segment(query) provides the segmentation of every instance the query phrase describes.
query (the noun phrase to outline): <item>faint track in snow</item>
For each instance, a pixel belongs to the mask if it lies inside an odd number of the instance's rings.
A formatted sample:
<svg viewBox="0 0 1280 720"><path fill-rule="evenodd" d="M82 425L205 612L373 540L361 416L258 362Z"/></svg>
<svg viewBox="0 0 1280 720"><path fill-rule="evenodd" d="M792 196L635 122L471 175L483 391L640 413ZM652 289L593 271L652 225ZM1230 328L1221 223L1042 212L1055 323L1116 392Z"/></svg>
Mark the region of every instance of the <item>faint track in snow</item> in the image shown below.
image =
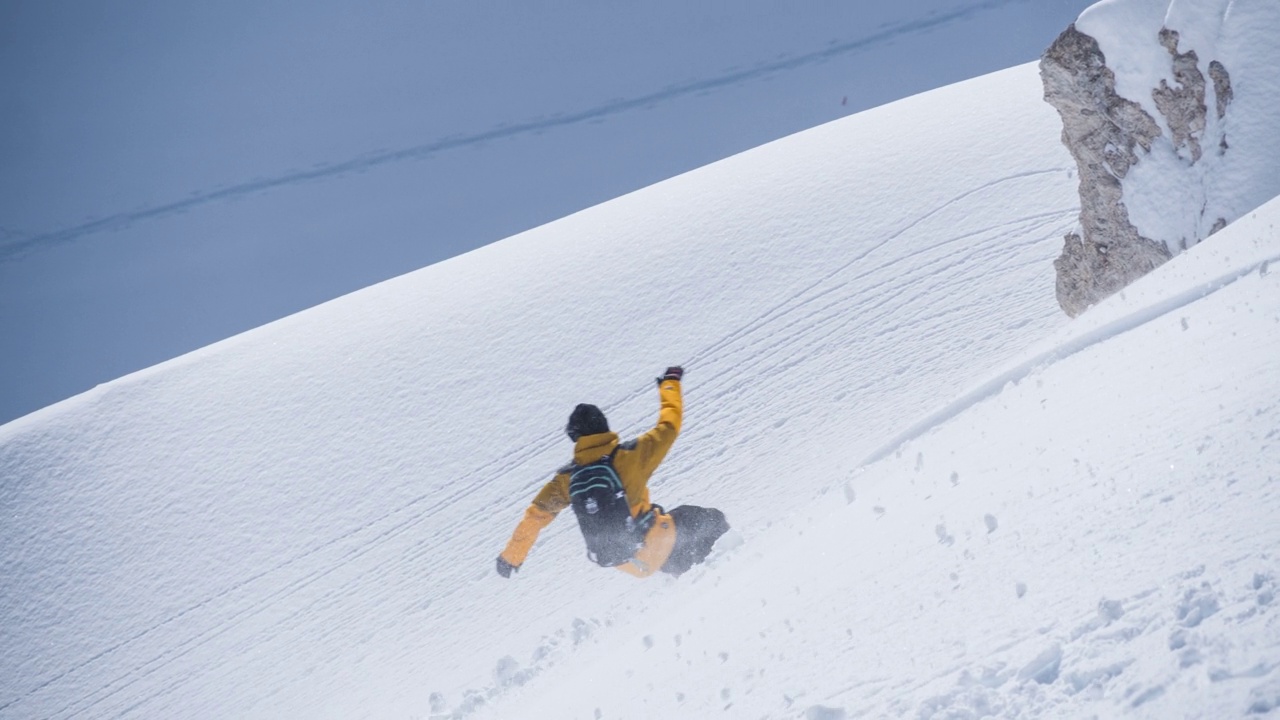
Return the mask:
<svg viewBox="0 0 1280 720"><path fill-rule="evenodd" d="M1002 231L990 242L999 243L1006 241L1009 236L1009 228L1023 228L1024 233L1040 227L1044 223L1075 213L1075 208L1040 214L968 233L962 236L948 238L947 242L937 243L941 246L962 241L971 236L985 232ZM369 566L354 578L346 580L346 585L365 584L364 579L371 574L378 575L389 566L398 564L398 559L388 559ZM652 384L644 383L629 393L619 401L614 401L612 406L629 405L652 392ZM470 526L476 518L476 513L461 516L438 532L452 532L453 528ZM415 552L425 552L424 545L431 538L425 538L415 544ZM972 249L966 245L965 249L970 255L983 253L983 246ZM849 296L833 301L833 306L850 304ZM416 519L407 520L408 524L415 525L430 518L420 515ZM1044 240L1042 235L1037 233L1037 240L1031 241L1024 245L1035 245ZM550 444L558 440L558 433L550 433L548 437ZM778 322L794 325L796 320L779 318ZM537 485L543 482L543 478L539 478ZM1060 233L1054 232L1051 236L1055 237ZM338 592L336 587L329 592ZM520 498L520 503L524 502L524 498ZM643 414L648 415L648 409ZM549 477L549 470L545 477ZM1036 263L1043 261L1037 259Z"/></svg>
<svg viewBox="0 0 1280 720"><path fill-rule="evenodd" d="M54 715L66 713L65 717L75 717L164 669L170 663L237 629L243 622L276 606L278 601L291 596L342 570L434 517L430 509L397 520L389 527L378 527L427 500L441 501L437 494L425 493L374 519L259 573L130 637L35 689L32 693L192 613L212 606L257 582L276 576L287 568L373 530L377 532L342 551L340 557L321 565L283 586L255 599L249 606L234 611L119 676L98 690L102 695L81 708L66 707ZM458 478L458 484L465 489L448 496L442 504L452 506L484 485L482 479L505 467L530 462L538 455L547 452L561 441L560 431L554 429ZM355 576L328 590L274 623L273 628L309 611L335 593L402 561L400 556L368 565ZM475 525L476 513L459 515L414 547L430 541L431 537ZM176 690L195 677L184 677L135 703L135 707ZM549 478L555 466L550 466L540 484ZM447 597L451 592L442 592L435 597ZM253 633L260 636L270 628Z"/></svg>
<svg viewBox="0 0 1280 720"><path fill-rule="evenodd" d="M273 601L291 594L338 570L378 546L379 542L399 534L425 518L427 514L421 513L405 520L346 551L337 562L324 565L318 572L310 572L265 596L266 600L237 611L176 645L158 655L121 675L94 693L108 691L82 708L66 707L52 714L75 717L152 673L142 668L182 656L227 631L238 621L271 606ZM0 705L1 712L48 687L138 641L172 624L233 596L260 581L277 575L286 569L359 536L401 513L434 497L431 493L423 493L406 503L358 527L349 530L252 576L236 582L217 594L209 596L129 636L33 687L21 696ZM462 476L460 481L473 481L496 468L505 466L513 456L523 455L530 457L538 452L538 446L549 447L558 439L558 433L548 432L539 438L486 463L472 472ZM458 492L447 500L456 500L472 491ZM459 482L463 486L473 488L477 486L475 482ZM125 681L141 671L142 675Z"/></svg>
<svg viewBox="0 0 1280 720"><path fill-rule="evenodd" d="M837 280L841 274L930 217L963 198L1005 181L1052 171L1039 171L997 180L953 198L932 211L908 223L881 242L802 289L748 323L697 352L685 365L692 366L709 364L726 359L732 355L744 354L750 358L751 371L738 377L721 377L711 382L730 383L712 394L712 400L734 394L762 374L785 371L785 364L768 366L766 359L777 352L794 353L797 343L811 337L828 335L827 324L847 319L849 312L863 306L886 281L868 286L857 285L856 281L892 268L911 258L988 233L996 233L990 244L1003 243L1009 235L1027 232L1063 217L1074 216L1078 208L1047 212L1021 218L951 236L917 252L883 262L850 278ZM792 325L802 328L787 335L787 344L783 348L776 344L774 328L779 324ZM646 384L632 391L614 405L629 404L644 397L652 387ZM706 419L714 421L725 411L720 403L711 402ZM986 251L986 245L966 246L959 252L972 256ZM950 260L956 256L949 256L925 263L932 266ZM1044 241L1044 236L1038 236L1025 244L1033 245ZM710 386L704 383L690 392L705 392ZM1059 236L1061 232L1055 231L1049 236ZM935 313L924 319L938 317ZM761 340L749 339L761 335Z"/></svg>
<svg viewBox="0 0 1280 720"><path fill-rule="evenodd" d="M921 420L869 455L861 464L868 465L888 457L898 448L962 414L966 410L998 394L1010 382L1019 382L1038 370L1056 363L1106 341L1138 328L1227 287L1272 263L1280 263L1280 255L1276 255L1201 283L1192 288L1151 304L1082 334L1016 365L997 375Z"/></svg>
<svg viewBox="0 0 1280 720"><path fill-rule="evenodd" d="M905 256L892 258L870 267L860 266L872 255L928 220L983 191L992 190L1006 183L1065 172L1066 167L1020 173L992 180L952 197L926 213L906 222L899 228L822 277L794 293L764 313L695 355L691 363L701 364L724 356L729 347L738 346L732 353L749 356L753 375L785 371L787 362L765 368L768 356L780 353L793 357L798 351L797 344L809 338L818 343L828 334L832 323L858 322L880 334L894 328L880 328L865 315L850 319L850 313L863 309L878 317L883 309L867 305L887 280L864 286L858 282L896 269L914 258L937 252L943 248L990 234L989 239L976 245L960 245L956 252L927 261L921 267L910 267L897 273L918 273L922 279L939 277L960 258L971 259L1020 246L1007 244L1010 236L1035 235L1021 245L1032 246L1061 235L1074 221L1063 226L1062 221L1075 215L1077 207L1039 213L945 237ZM769 329L780 322L803 328L787 335L786 347L777 346ZM927 293L946 292L953 289L949 284L930 287ZM719 417L719 404L712 402L711 418ZM735 392L735 385L717 392L716 397ZM860 268L856 275L846 278L840 277L853 267ZM922 321L940 317L937 312L918 318ZM942 314L963 311L963 303ZM1031 263L1048 263L1046 259L1037 258ZM1044 230L1049 226L1055 227L1051 233Z"/></svg>
<svg viewBox="0 0 1280 720"><path fill-rule="evenodd" d="M863 314L858 313L886 282L863 286L850 279L811 295L810 299L789 309L773 320L799 326L797 330L788 335L785 347L770 343L748 345L733 351L750 358L754 374L768 374L787 371L788 357L794 358L799 354L830 351L833 333L833 326L855 322L875 334L912 332L912 328L947 316L969 312L974 305L968 302L950 305L939 311L913 317L910 325L881 326L880 309L873 307ZM1048 232L1045 228L1055 220L1076 213L1075 209L1047 213L965 233L933 245L937 248L967 240L985 233L995 233L989 244L1009 248L1004 243L1010 234L1027 234L1035 238L1026 244L1034 245L1062 235L1058 228ZM928 267L946 262L949 268L959 257L974 258L989 255L988 244L963 245L959 252L935 259L917 269L923 278L934 278L937 273L928 271ZM877 271L888 270L897 263L892 261L857 276L861 280ZM929 293L948 293L955 290L949 283L932 287ZM721 404L712 402L709 418L713 420L722 415ZM1034 266L1047 261L1035 257L1024 264ZM731 385L717 395L732 394L737 389ZM802 311L803 317L786 317ZM835 294L843 288L847 294ZM772 337L772 333L764 333L764 338ZM819 298L826 298L826 302L818 303Z"/></svg>
<svg viewBox="0 0 1280 720"><path fill-rule="evenodd" d="M561 439L558 428L550 430L454 479L460 489L441 498L434 493L423 493L373 519L265 569L124 638L109 647L32 688L23 696L0 707L1 711L128 646L205 610L222 616L192 629L148 658L53 715L68 717L83 715L170 667L174 661L247 626L247 621L277 606L279 602L341 571L435 518L436 502L455 507L484 484L480 481L491 474L535 462L538 457L552 453ZM814 343L826 334L826 329L809 327L839 320L851 307L864 305L880 285L861 286L855 282L949 245L959 245L958 253L927 261L914 271L927 277L937 273L929 268L962 255L974 256L987 252L985 245L971 246L960 243L987 233L994 235L987 243L995 245L1014 235L1033 231L1075 212L1075 208L1041 213L950 236L900 258L894 258L845 279L840 276L923 223L976 194L997 188L1005 183L1064 172L1066 168L1053 168L1000 177L947 199L928 212L909 220L847 261L747 323L699 350L687 363L706 364L753 347L752 337L780 323L805 327L787 339L812 337ZM352 588L369 589L366 577L403 562L403 555L376 560L267 627L255 630L241 642L253 647L273 639L289 621L310 608ZM163 685L130 704L129 710L176 691L200 675L194 674ZM459 514L433 531L432 536L451 533L474 523L480 510ZM249 587L281 576L291 568L300 568L300 575L263 595L246 592ZM653 391L651 382L644 382L611 404L623 412ZM782 351L767 332L763 346L752 354ZM724 379L732 383L748 382L755 372ZM431 541L429 536L411 544L415 554ZM307 563L329 551L338 555L319 563ZM537 485L550 476L554 463L532 484ZM196 668L200 674L216 670L220 665ZM1037 232L1030 245L1044 240ZM432 508L422 505L433 499Z"/></svg>
<svg viewBox="0 0 1280 720"><path fill-rule="evenodd" d="M1006 5L1029 2L1031 0L985 0L945 13L892 25L865 37L833 44L824 49L760 64L744 69L673 85L658 91L632 98L616 100L579 111L500 126L477 133L449 136L411 147L376 153L193 194L185 199L118 213L67 228L0 243L0 262L6 262L39 247L64 243L102 232L122 229L139 222L165 217L219 202L313 181L371 170L400 162L421 160L443 152L600 120L669 101L719 90L869 49L905 36L928 31L955 21L960 21Z"/></svg>
<svg viewBox="0 0 1280 720"><path fill-rule="evenodd" d="M871 285L858 285L857 281L866 279L879 272L887 271L913 257L925 254L923 250L878 265L825 289L808 288L810 295L800 303L784 310L769 322L780 321L782 316L805 311L801 317L792 317L787 322L803 324L803 328L789 337L790 342L823 331L823 323L830 322L853 305L861 306L877 295L877 291L890 284L887 280ZM920 269L923 277L932 278L942 273L934 271L922 272L930 266L936 266L944 262L953 263L962 255L967 259L993 251L998 242L1000 248L1007 249L1013 246L1003 244L1009 235L1024 231L1028 233L1076 213L1076 207L1029 216L963 233L931 246L927 250L935 250L980 236L995 233L990 241L976 246L964 245L957 253L926 262ZM1038 234L1029 244L1039 244L1044 239ZM836 295L839 291L846 288L853 289L848 295ZM820 304L818 300L828 297L830 301ZM933 291L950 289L944 286Z"/></svg>
<svg viewBox="0 0 1280 720"><path fill-rule="evenodd" d="M341 552L341 556L298 578L176 644L102 688L105 693L88 706L98 704L158 672L168 664L241 627L245 621L274 607L277 601L290 597L377 551L396 538L407 534L434 517L429 510L398 518L391 526L378 527L432 497L425 493L390 512L241 583L216 598L188 610L194 611L347 541L372 532ZM851 305L862 305L881 285L859 286L850 279L824 289L820 287L873 253L941 211L978 192L1011 180L1055 171L1020 174L988 183L951 199L925 215L912 220L873 247L792 297L788 307L772 314L766 322L735 338L740 341L753 333L779 323L804 327L797 337L825 335L821 325L845 315ZM862 278L938 248L957 244L960 254L981 256L989 253L988 246L961 244L983 234L993 234L989 244L1002 246L1009 236L1021 234L1076 212L1073 208L1033 215L951 236L924 249L865 270L856 277ZM462 489L448 496L445 505L460 506L462 499L476 491L476 480L498 470L533 461L535 457L552 450L560 438L558 431L550 431L492 460L458 479ZM334 594L370 584L365 579L403 561L398 556L375 562L272 624L281 627ZM448 534L475 523L475 512L460 515L434 532ZM630 405L652 391L650 383L644 383L614 402L614 406ZM144 703L177 690L185 681L165 685L139 702ZM719 351L702 356L702 362L713 361L732 345L721 340L715 343ZM258 639L249 643L255 646L273 639L270 627L254 632ZM929 276L928 267L948 261L953 255L929 261L920 271ZM776 348L770 347L753 350L753 355L765 355ZM546 474L533 484L540 485L554 468L548 467ZM842 288L854 291L848 295L832 295ZM791 316L801 310L807 311L802 319ZM819 307L812 305L824 297L829 300ZM72 711L71 718L88 708ZM419 549L429 538L414 544ZM954 307L946 312L963 311Z"/></svg>
<svg viewBox="0 0 1280 720"><path fill-rule="evenodd" d="M688 362L692 364L706 360L723 347L759 330L775 320L782 315L792 311L794 305L807 303L811 294L866 258L932 217L976 194L996 187L1002 184L1039 176L1067 172L1068 167L1058 167L1014 174L992 180L950 198L928 212L907 222L901 227L805 287L800 289L771 309L691 357Z"/></svg>

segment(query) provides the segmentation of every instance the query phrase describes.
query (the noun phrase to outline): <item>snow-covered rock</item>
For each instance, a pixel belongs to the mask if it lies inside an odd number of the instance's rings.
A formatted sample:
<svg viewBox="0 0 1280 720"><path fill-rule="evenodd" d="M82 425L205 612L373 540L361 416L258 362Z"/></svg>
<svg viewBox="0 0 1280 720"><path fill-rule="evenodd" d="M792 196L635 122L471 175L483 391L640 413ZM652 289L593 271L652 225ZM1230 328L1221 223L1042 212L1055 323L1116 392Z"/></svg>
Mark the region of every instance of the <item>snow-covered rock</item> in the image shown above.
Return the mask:
<svg viewBox="0 0 1280 720"><path fill-rule="evenodd" d="M1058 302L1069 315L1076 315L1280 192L1280 142L1270 110L1280 96L1280 44L1274 40L1280 29L1280 4L1263 0L1106 0L1090 8L1051 45L1040 61L1046 100L1058 110L1063 122L1063 141L1075 158L1079 172L1081 210L1079 230L1066 234L1063 252L1056 261Z"/></svg>
<svg viewBox="0 0 1280 720"><path fill-rule="evenodd" d="M1072 26L1067 29L1046 52L1040 64L1046 100L1058 110L1064 122L1063 139L1079 167L1081 207L1079 232L1068 233L1062 254L1056 261L1058 302L1072 317L1166 261L1171 256L1163 245L1141 235L1130 221L1123 199L1123 179L1140 158L1138 152L1148 153L1161 132L1155 121L1139 104L1116 94L1114 76L1094 39Z"/></svg>

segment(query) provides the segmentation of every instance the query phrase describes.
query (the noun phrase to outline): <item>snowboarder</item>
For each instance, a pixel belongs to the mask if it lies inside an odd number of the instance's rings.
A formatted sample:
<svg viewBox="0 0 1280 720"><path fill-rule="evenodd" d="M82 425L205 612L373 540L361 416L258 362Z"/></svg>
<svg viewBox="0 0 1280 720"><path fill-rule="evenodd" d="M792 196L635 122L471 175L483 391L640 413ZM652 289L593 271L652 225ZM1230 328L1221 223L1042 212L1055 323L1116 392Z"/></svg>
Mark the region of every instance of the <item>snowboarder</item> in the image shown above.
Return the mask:
<svg viewBox="0 0 1280 720"><path fill-rule="evenodd" d="M604 413L594 405L580 404L574 409L564 430L575 444L573 461L559 470L536 496L496 562L497 572L506 579L523 564L540 531L564 508L573 506L587 545L588 557L602 566L615 567L637 577L647 577L659 571L678 576L706 558L717 539L730 528L721 510L685 505L668 511L650 502L648 480L676 440L682 423L681 367L672 366L657 380L660 398L659 418L655 427L629 442L620 443L618 435L610 430Z"/></svg>

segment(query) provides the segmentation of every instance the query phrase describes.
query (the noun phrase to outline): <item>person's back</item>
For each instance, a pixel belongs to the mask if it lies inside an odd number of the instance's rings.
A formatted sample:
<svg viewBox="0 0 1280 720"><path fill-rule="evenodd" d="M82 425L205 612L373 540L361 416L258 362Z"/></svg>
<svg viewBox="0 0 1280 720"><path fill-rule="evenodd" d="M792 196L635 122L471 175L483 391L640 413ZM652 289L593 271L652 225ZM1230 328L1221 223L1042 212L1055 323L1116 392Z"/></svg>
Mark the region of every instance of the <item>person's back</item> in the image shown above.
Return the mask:
<svg viewBox="0 0 1280 720"><path fill-rule="evenodd" d="M689 506L676 507L670 513L650 502L648 481L673 445L681 429L683 402L681 391L683 368L672 366L658 380L660 403L659 419L655 427L630 442L621 443L616 433L610 431L605 415L595 405L579 404L570 416L565 432L575 444L572 463L560 469L535 497L502 553L497 557L497 571L505 578L522 565L542 529L562 510L574 503L570 479L588 465L606 465L617 477L629 509L626 526L617 528L618 533L637 531L634 554L619 563L611 556L603 563L642 578L660 571L678 575L706 558L716 539L730 528L719 510ZM595 541L590 533L604 532L584 520L580 522L590 548ZM591 497L598 507L605 495ZM580 518L592 509L576 509ZM609 477L602 469L599 477ZM582 487L594 485L587 481Z"/></svg>

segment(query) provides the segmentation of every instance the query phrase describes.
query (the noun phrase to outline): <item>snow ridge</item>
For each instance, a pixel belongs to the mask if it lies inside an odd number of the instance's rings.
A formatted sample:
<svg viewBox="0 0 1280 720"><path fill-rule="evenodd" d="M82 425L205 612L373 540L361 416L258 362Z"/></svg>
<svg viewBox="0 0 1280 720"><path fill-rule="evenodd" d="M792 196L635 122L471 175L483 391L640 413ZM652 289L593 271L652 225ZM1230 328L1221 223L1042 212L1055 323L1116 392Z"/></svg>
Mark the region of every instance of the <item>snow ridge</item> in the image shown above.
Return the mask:
<svg viewBox="0 0 1280 720"><path fill-rule="evenodd" d="M1280 253L1266 258L1252 260L1246 265L1167 296L1148 305L1134 309L1126 315L1088 329L1078 328L1079 334L1055 347L1018 362L920 421L866 457L864 464L870 464L882 460L907 443L924 435L934 428L952 420L971 407L1000 393L1006 386L1018 383L1047 366L1133 330L1208 296L1255 272L1266 274L1271 264L1280 264Z"/></svg>

